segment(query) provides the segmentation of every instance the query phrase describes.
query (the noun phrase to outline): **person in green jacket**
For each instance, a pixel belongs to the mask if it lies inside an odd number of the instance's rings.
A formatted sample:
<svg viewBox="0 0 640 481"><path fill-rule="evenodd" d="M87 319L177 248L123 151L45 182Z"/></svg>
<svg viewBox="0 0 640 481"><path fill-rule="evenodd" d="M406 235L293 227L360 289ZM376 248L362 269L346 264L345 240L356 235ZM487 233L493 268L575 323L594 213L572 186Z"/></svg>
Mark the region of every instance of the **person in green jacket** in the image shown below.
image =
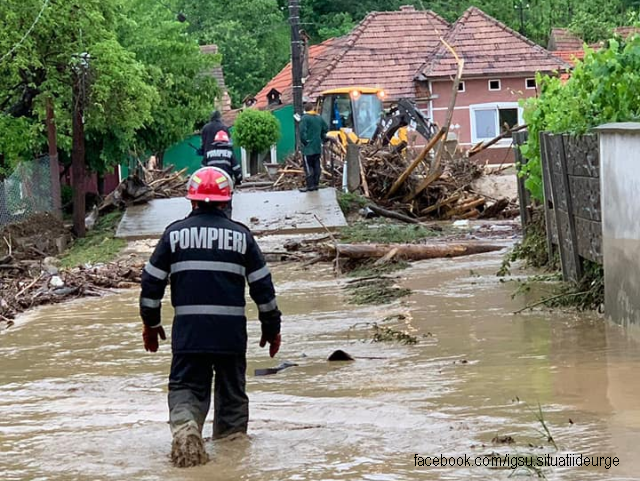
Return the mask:
<svg viewBox="0 0 640 481"><path fill-rule="evenodd" d="M302 148L306 178L306 188L299 189L303 192L318 190L319 186L321 171L321 160L322 146L328 131L328 127L323 118L314 111L314 105L311 103L305 103L305 113L302 118L300 124L300 137Z"/></svg>

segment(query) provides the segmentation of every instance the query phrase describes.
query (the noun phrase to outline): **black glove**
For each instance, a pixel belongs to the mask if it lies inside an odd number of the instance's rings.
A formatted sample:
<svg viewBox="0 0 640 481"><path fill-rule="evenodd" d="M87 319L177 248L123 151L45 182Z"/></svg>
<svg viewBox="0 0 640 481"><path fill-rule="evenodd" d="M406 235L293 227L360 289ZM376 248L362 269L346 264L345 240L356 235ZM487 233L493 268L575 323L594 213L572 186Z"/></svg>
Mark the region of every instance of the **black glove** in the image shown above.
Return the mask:
<svg viewBox="0 0 640 481"><path fill-rule="evenodd" d="M201 148L196 149L196 154L200 156L203 156L204 155L204 151L203 147L199 147Z"/></svg>

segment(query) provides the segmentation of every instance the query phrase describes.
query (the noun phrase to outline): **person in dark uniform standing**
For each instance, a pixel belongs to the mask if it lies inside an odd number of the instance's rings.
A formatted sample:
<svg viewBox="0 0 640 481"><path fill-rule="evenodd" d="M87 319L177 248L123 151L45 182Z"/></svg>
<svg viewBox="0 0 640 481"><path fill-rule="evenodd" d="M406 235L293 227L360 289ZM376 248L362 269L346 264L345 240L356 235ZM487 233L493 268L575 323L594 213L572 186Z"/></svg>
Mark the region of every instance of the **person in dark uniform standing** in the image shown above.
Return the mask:
<svg viewBox="0 0 640 481"><path fill-rule="evenodd" d="M161 322L161 302L169 278L171 285L171 301L175 311L172 330L172 357L168 399L173 439L171 457L173 464L179 467L194 466L208 461L202 437L203 425L210 407L212 383L215 371L213 438L220 438L236 433L246 433L248 421L248 400L245 390L247 336L245 310L245 281L248 282L250 296L257 303L262 334L259 346L269 345L269 354L273 358L280 348L281 313L278 308L272 278L259 247L248 228L227 218L221 211L232 196L228 178L217 169L206 167L194 172L188 184L188 195L193 209L189 216L168 226L143 271L140 301L140 314L143 321L143 340L146 351L157 352L159 345L158 338L166 339Z"/></svg>
<svg viewBox="0 0 640 481"><path fill-rule="evenodd" d="M204 151L204 156L201 165L218 168L225 172L233 182L232 189L236 186L241 184L242 180L242 170L240 165L237 160L233 151L233 146L228 134L225 130L219 130L216 134L212 142ZM230 219L232 215L232 200L230 200L224 210L225 213Z"/></svg>
<svg viewBox="0 0 640 481"><path fill-rule="evenodd" d="M321 173L321 163L322 145L326 137L329 128L323 118L314 111L314 107L312 103L305 103L305 113L302 118L300 124L300 139L303 147L302 149L306 179L306 188L299 189L303 192L318 190Z"/></svg>
<svg viewBox="0 0 640 481"><path fill-rule="evenodd" d="M204 156L206 156L207 149L213 144L216 134L220 131L226 132L227 136L230 137L230 132L228 127L223 123L221 113L216 110L212 114L208 123L202 128L201 135L202 146L201 148Z"/></svg>

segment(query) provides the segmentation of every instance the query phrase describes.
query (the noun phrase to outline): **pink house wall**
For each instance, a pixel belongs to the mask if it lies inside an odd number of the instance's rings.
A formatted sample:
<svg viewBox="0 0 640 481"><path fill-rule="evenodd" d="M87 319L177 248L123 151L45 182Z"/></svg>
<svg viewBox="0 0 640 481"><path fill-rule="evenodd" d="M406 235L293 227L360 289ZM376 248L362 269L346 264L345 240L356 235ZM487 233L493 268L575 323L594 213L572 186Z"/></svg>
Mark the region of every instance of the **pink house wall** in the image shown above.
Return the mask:
<svg viewBox="0 0 640 481"><path fill-rule="evenodd" d="M454 113L451 124L460 126L460 128L449 130L457 135L460 144L464 149L473 146L471 115L470 106L478 104L507 102L516 103L521 99L536 96L537 89L526 89L526 78L533 78L533 74L525 77L512 77L472 79L464 79L465 92L458 92ZM452 81L447 80L443 81L431 81L432 94L437 97L431 103L431 113L435 122L441 126L445 122L448 105L451 95ZM481 162L487 161L491 163L512 162L513 156L510 147L510 141L506 141L500 146L492 147L477 156L477 160ZM501 80L501 89L497 91L489 90L489 80Z"/></svg>

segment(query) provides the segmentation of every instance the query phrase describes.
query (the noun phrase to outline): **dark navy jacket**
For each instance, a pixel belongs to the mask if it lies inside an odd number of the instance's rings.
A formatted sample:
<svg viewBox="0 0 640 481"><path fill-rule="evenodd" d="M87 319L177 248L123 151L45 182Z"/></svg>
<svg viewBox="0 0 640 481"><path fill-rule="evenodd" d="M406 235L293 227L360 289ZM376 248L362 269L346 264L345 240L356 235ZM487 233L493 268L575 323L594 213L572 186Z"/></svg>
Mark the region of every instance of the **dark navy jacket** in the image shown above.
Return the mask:
<svg viewBox="0 0 640 481"><path fill-rule="evenodd" d="M242 176L241 167L238 163L233 151L233 146L228 143L215 142L209 146L204 146L204 156L202 162L202 166L217 167L222 169L233 179L235 184L238 185L242 180Z"/></svg>
<svg viewBox="0 0 640 481"><path fill-rule="evenodd" d="M275 292L270 273L259 248L248 228L226 218L222 211L208 211L194 210L188 217L172 224L166 229L142 275L142 290L140 300L140 313L145 325L152 327L160 325L160 306L168 278L171 283L171 301L175 311L172 332L172 347L174 353L246 353L247 339L245 309L245 279L249 285L250 296L257 304L263 333L269 338L280 332L280 312L277 306Z"/></svg>

